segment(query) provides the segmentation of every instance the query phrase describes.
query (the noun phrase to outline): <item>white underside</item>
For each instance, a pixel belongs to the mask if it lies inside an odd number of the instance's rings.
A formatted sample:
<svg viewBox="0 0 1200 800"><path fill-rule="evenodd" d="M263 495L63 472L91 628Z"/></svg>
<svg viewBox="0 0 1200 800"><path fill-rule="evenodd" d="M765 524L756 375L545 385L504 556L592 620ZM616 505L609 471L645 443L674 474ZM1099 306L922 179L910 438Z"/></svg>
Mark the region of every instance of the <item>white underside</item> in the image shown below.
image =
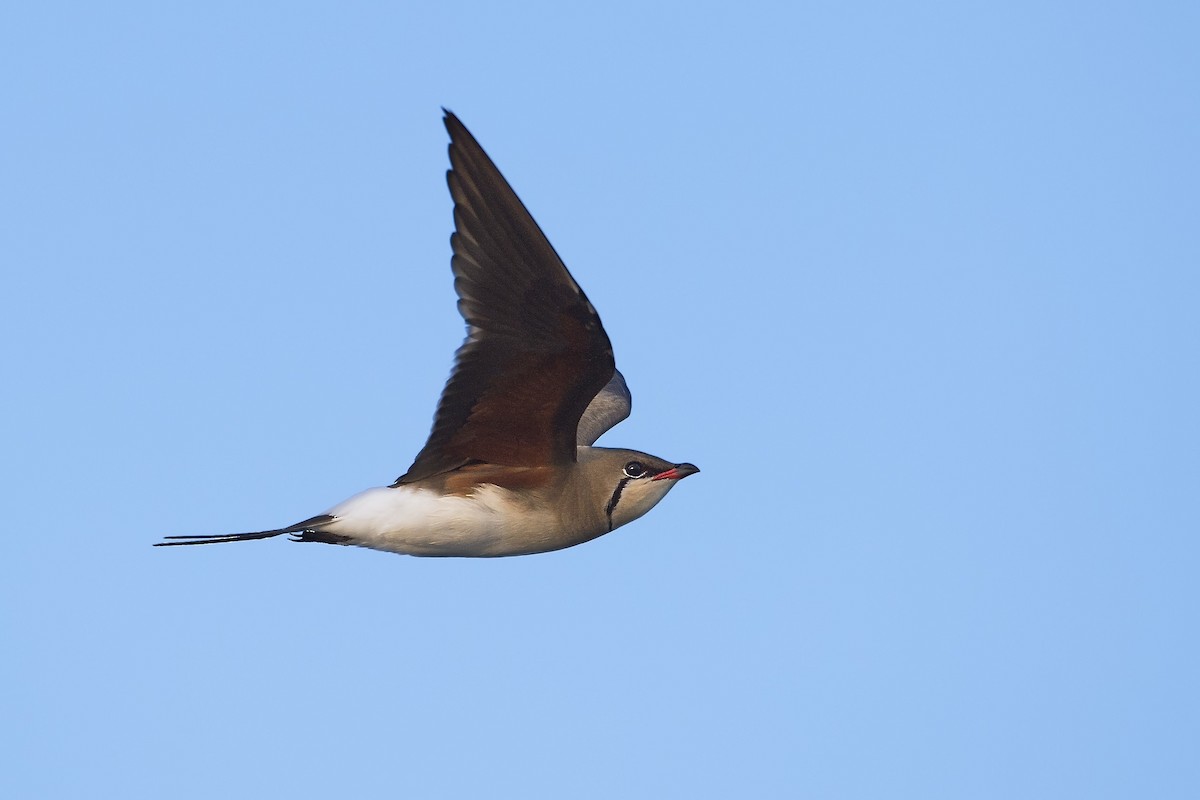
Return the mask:
<svg viewBox="0 0 1200 800"><path fill-rule="evenodd" d="M441 495L433 491L405 486L371 488L352 497L327 511L337 519L320 530L349 537L352 544L386 551L419 556L505 556L550 550L576 543L574 537L559 543L554 519L516 509L508 491L492 485L481 485L468 497Z"/></svg>

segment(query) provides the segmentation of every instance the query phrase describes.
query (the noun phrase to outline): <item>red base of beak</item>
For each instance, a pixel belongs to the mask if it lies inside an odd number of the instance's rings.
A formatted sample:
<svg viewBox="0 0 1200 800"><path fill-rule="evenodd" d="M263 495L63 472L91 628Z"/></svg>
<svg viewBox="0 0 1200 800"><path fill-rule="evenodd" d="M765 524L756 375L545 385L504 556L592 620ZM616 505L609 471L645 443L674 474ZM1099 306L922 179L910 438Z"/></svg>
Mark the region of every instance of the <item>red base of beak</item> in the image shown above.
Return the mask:
<svg viewBox="0 0 1200 800"><path fill-rule="evenodd" d="M699 472L699 468L692 464L687 463L673 465L675 466L654 476L651 480L677 480Z"/></svg>

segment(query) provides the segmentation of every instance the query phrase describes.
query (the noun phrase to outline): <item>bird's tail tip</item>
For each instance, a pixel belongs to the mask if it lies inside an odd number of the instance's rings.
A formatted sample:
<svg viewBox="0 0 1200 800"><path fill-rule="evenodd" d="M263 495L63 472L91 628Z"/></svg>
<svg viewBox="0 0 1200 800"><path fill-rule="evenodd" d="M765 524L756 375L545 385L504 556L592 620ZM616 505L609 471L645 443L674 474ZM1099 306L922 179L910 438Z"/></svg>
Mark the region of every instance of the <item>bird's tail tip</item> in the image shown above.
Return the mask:
<svg viewBox="0 0 1200 800"><path fill-rule="evenodd" d="M331 541L331 543L345 543L340 541L332 542L335 537L331 534L322 534L318 529L334 521L336 517L326 514L322 514L284 528L255 532L192 536L164 536L164 541L156 542L152 546L184 546L256 540L270 538L285 534L293 534L293 541Z"/></svg>

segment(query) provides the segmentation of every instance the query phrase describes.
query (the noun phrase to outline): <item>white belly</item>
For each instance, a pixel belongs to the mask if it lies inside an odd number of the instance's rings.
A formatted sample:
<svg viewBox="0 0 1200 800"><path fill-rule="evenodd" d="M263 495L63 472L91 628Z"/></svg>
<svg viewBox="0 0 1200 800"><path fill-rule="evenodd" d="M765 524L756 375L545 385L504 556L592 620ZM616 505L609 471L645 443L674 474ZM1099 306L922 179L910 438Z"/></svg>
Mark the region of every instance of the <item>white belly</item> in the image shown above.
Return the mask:
<svg viewBox="0 0 1200 800"><path fill-rule="evenodd" d="M406 486L371 488L354 496L327 511L337 519L321 530L349 537L350 543L375 549L419 556L505 556L547 551L577 543L577 538L559 530L554 515L533 513L516 505L506 490L490 485L482 485L469 497L445 496L429 490Z"/></svg>

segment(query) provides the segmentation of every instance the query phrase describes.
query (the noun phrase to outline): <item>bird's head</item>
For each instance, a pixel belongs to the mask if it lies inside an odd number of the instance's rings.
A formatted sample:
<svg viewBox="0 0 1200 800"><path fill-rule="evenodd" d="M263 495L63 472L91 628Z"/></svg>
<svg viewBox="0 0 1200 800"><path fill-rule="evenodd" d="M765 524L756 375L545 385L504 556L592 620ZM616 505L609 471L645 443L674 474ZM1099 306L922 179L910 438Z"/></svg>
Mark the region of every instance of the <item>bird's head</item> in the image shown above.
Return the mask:
<svg viewBox="0 0 1200 800"><path fill-rule="evenodd" d="M586 480L591 503L601 509L610 531L634 520L646 513L660 501L680 479L700 471L691 463L673 463L643 452L622 449L581 447L579 451L579 465Z"/></svg>

